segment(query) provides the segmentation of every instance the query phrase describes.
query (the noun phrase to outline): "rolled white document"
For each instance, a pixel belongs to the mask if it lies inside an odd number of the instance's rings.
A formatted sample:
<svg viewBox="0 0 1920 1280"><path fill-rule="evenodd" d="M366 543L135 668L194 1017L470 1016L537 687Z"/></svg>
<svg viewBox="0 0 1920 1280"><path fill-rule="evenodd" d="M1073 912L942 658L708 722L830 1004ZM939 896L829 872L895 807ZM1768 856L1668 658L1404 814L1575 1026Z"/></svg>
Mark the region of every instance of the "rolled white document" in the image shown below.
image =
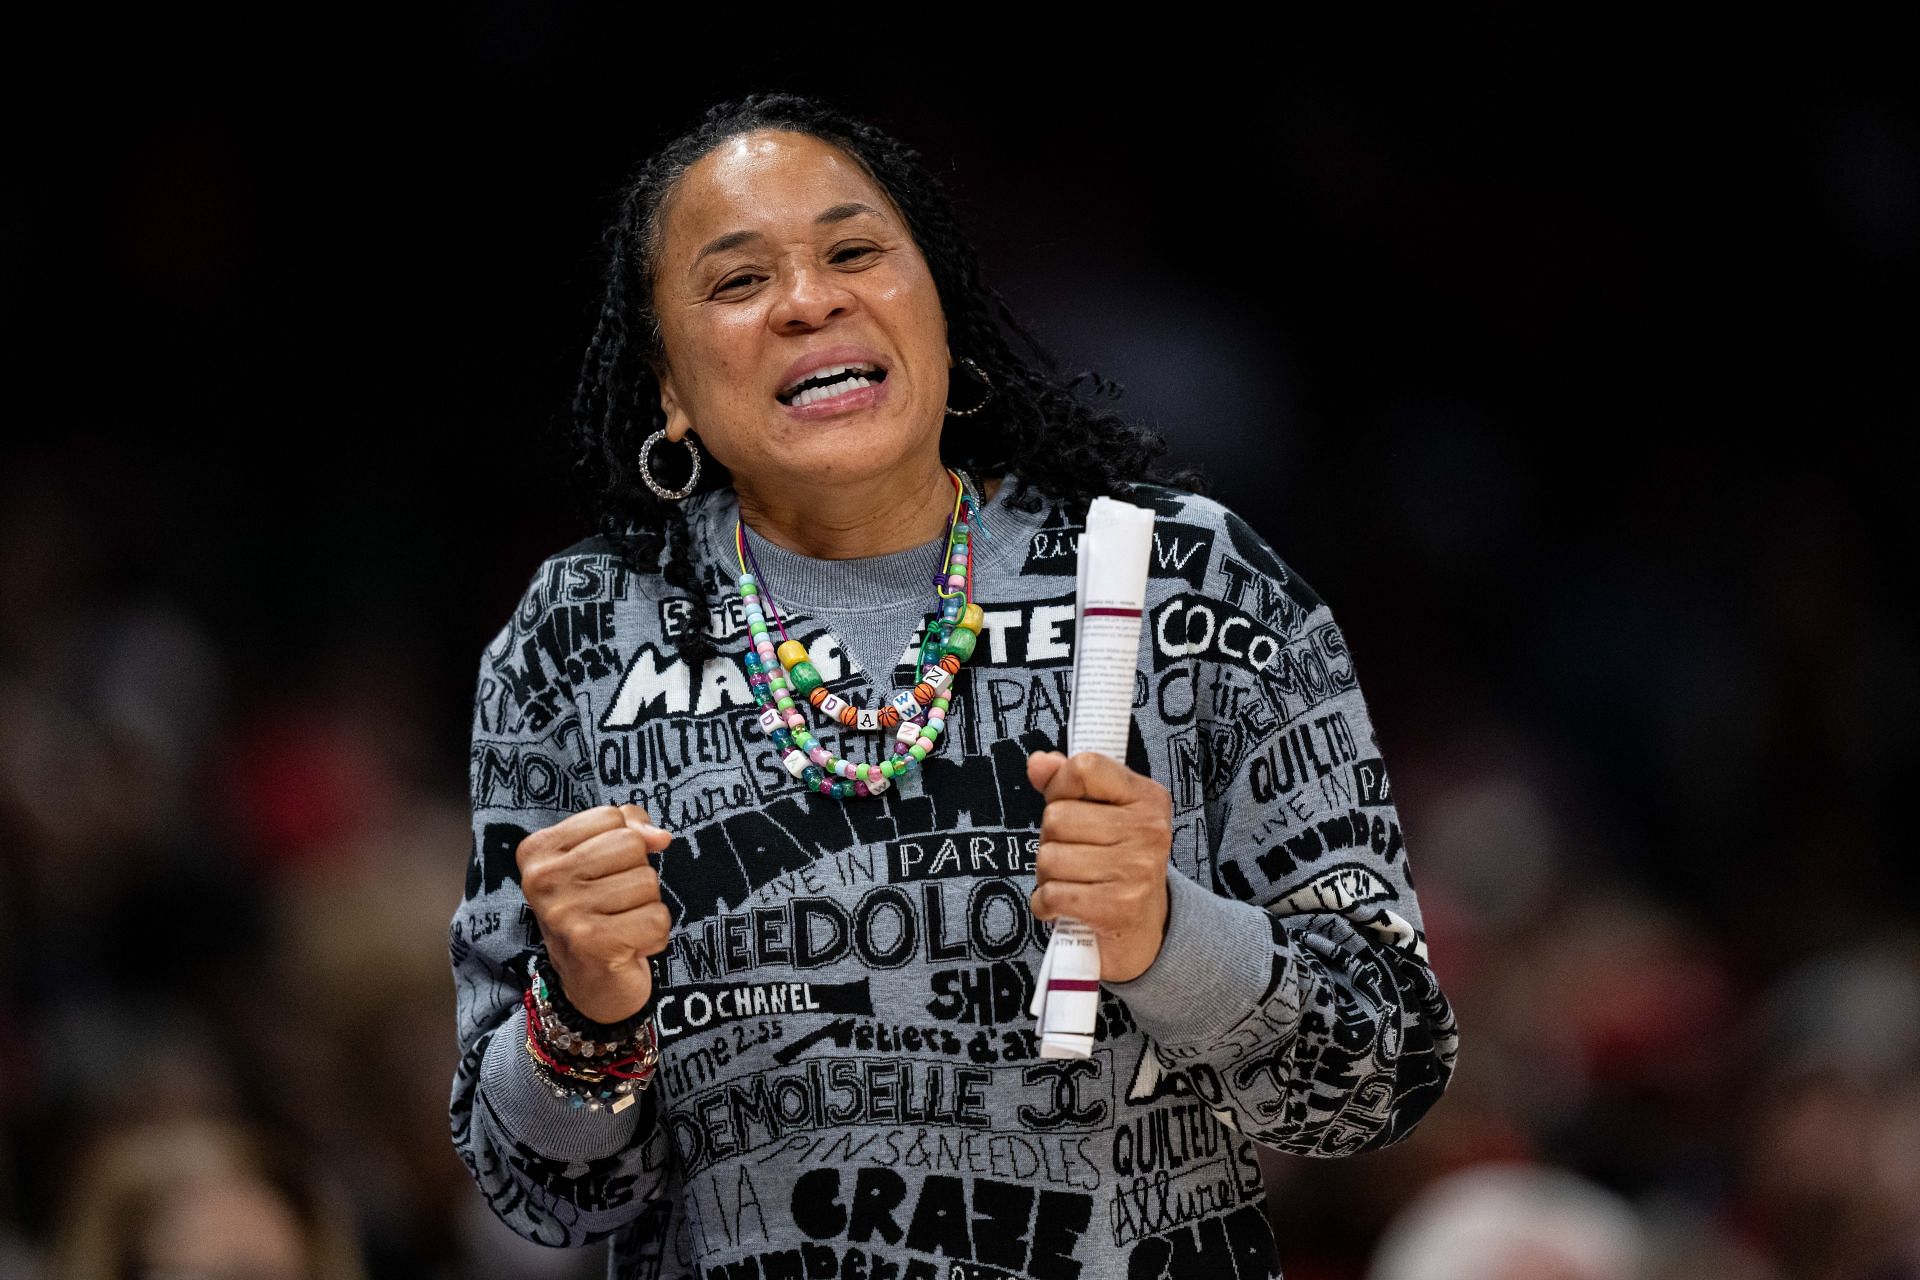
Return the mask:
<svg viewBox="0 0 1920 1280"><path fill-rule="evenodd" d="M1074 652L1067 744L1069 755L1091 750L1124 761L1127 746L1154 522L1152 510L1098 496L1090 505L1079 547ZM1085 1058L1090 1056L1098 1013L1100 958L1097 936L1086 925L1063 918L1056 921L1029 1010L1039 1023L1042 1058Z"/></svg>

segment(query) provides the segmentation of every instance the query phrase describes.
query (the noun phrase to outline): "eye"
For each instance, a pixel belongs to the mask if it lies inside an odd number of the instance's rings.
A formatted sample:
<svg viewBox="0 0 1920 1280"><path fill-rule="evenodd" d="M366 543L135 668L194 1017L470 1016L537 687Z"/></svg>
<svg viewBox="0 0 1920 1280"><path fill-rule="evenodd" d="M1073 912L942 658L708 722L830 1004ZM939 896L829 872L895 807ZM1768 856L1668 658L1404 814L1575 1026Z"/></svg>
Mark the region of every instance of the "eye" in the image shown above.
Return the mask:
<svg viewBox="0 0 1920 1280"><path fill-rule="evenodd" d="M716 292L720 292L750 283L756 277L744 273L730 277L717 286Z"/></svg>
<svg viewBox="0 0 1920 1280"><path fill-rule="evenodd" d="M842 263L856 260L859 255L870 255L878 251L873 246L849 246L833 252L830 260L836 263Z"/></svg>

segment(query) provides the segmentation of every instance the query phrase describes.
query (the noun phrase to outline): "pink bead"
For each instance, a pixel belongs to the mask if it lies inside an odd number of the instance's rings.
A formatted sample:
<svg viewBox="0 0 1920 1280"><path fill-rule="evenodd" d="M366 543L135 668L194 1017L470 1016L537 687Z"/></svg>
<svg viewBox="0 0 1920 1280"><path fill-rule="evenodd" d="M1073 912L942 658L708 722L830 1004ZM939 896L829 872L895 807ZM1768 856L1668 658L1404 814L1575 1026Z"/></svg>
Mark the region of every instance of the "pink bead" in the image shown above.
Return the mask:
<svg viewBox="0 0 1920 1280"><path fill-rule="evenodd" d="M949 574L948 581L948 586L952 588L960 588L966 586L966 579L964 575L959 573Z"/></svg>
<svg viewBox="0 0 1920 1280"><path fill-rule="evenodd" d="M809 758L815 763L826 769L830 769L830 755L823 746L816 745L809 752Z"/></svg>
<svg viewBox="0 0 1920 1280"><path fill-rule="evenodd" d="M796 709L788 713L787 720L789 727L794 728L804 728L806 725L805 717Z"/></svg>

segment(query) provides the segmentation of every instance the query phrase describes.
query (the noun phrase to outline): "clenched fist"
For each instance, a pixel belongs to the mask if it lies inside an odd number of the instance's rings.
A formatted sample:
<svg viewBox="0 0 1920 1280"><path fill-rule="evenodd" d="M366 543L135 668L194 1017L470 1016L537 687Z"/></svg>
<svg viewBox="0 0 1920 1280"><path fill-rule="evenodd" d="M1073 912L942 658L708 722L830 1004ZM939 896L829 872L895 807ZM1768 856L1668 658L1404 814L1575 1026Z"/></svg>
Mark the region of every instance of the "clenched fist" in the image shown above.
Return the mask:
<svg viewBox="0 0 1920 1280"><path fill-rule="evenodd" d="M1101 980L1118 983L1136 978L1156 960L1164 938L1169 908L1166 878L1172 843L1172 800L1165 786L1104 755L1087 751L1070 757L1051 751L1029 755L1028 781L1045 795L1035 867L1037 885L1030 897L1031 913L1040 920L1070 917L1091 927L1100 940Z"/></svg>
<svg viewBox="0 0 1920 1280"><path fill-rule="evenodd" d="M649 853L663 851L672 839L639 805L597 806L529 834L515 852L522 892L532 910L565 995L582 1015L601 1023L618 1023L638 1012L653 994L649 958L667 947L672 916L661 900L658 875L647 862Z"/></svg>

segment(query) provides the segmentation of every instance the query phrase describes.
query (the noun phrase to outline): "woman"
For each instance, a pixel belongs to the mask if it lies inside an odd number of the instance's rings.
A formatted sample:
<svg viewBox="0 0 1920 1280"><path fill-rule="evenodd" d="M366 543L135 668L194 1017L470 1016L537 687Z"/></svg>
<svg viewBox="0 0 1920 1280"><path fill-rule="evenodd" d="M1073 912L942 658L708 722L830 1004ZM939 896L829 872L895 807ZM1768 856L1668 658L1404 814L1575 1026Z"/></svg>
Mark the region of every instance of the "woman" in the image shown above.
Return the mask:
<svg viewBox="0 0 1920 1280"><path fill-rule="evenodd" d="M613 1236L613 1274L745 1278L1277 1276L1253 1142L1312 1156L1346 1155L1403 1139L1446 1087L1458 1045L1452 1013L1431 972L1395 811L1344 640L1321 602L1236 515L1195 494L1142 480L1160 445L1081 401L985 285L945 198L911 151L877 130L797 97L767 96L719 107L640 171L610 232L608 290L575 403L576 455L602 534L548 559L481 661L471 756L476 849L451 934L462 1054L451 1103L455 1143L496 1213L526 1237L561 1246ZM1153 506L1158 519L1145 648L1127 760L1062 755L1079 523L1095 493ZM1102 1020L1091 1059L1042 1060L1027 1007L1051 919L1083 919L1101 934Z"/></svg>

